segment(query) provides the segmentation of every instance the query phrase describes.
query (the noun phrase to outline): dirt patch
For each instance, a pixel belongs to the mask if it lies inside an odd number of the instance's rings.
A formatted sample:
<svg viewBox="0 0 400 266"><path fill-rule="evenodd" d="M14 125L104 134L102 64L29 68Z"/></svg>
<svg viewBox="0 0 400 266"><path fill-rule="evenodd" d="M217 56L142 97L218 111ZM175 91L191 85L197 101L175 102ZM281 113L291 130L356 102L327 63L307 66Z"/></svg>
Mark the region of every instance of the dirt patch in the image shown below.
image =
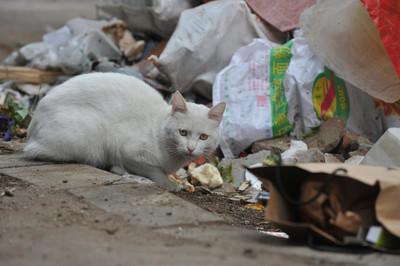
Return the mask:
<svg viewBox="0 0 400 266"><path fill-rule="evenodd" d="M242 227L249 229L254 229L260 231L279 231L279 230L264 220L264 212L262 209L261 211L245 207L246 203L239 201L233 201L228 198L229 197L212 194L207 194L201 191L197 191L193 193L190 193L181 191L176 193L176 195L196 205L221 217L233 226L237 226Z"/></svg>

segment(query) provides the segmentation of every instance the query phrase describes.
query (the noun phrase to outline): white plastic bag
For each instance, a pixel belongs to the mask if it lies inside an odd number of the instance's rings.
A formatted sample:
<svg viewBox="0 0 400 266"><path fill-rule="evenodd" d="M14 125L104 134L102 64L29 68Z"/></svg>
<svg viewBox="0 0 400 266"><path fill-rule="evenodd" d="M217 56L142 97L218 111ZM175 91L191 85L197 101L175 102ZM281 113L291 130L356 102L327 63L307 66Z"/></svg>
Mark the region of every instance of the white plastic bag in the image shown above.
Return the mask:
<svg viewBox="0 0 400 266"><path fill-rule="evenodd" d="M66 74L78 74L90 71L92 62L100 60L102 58L107 58L111 60L118 60L122 57L119 49L108 36L103 33L102 28L108 23L105 21L100 21L78 18L67 21L66 25L57 30L43 36L43 41L26 45L18 51L18 56L12 60L8 60L10 65L26 65L41 69L54 69L61 70Z"/></svg>
<svg viewBox="0 0 400 266"><path fill-rule="evenodd" d="M258 21L249 9L245 1L219 0L221 1L215 1L187 10L182 13L177 27L174 33L171 37L165 49L159 58L160 70L169 77L175 89L184 92L193 89L207 98L211 98L213 82L217 73L228 64L233 54L241 47L251 42L254 38L261 37L274 41L278 39Z"/></svg>
<svg viewBox="0 0 400 266"><path fill-rule="evenodd" d="M154 34L167 38L172 34L178 22L181 12L187 9L194 7L200 1L192 0L155 0L151 1L145 0L104 0L99 4L97 5L98 9L114 17L116 17L126 22L130 30L134 32L140 32Z"/></svg>
<svg viewBox="0 0 400 266"><path fill-rule="evenodd" d="M239 49L234 55L229 65L217 74L213 88L213 103L226 102L227 106L221 128L222 134L222 138L221 149L226 157L233 157L246 148L254 141L265 138L270 138L284 134L290 131L291 126L287 123L286 114L286 99L284 99L283 80L284 71L288 64L290 59L289 54L291 50L287 47L282 46L274 52L278 52L274 55L280 59L274 64L271 59L271 49L279 45L262 39L256 39L250 44ZM274 74L274 70L279 70L280 77ZM274 84L276 80L274 88L270 83ZM271 73L275 78L271 78Z"/></svg>

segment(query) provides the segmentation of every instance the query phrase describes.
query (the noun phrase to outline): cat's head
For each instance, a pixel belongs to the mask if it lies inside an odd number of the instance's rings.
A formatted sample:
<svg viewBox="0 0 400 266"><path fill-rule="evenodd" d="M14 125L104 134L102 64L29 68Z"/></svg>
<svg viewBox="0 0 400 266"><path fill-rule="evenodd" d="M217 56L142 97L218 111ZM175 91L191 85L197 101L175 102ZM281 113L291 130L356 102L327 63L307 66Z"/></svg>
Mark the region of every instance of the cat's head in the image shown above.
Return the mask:
<svg viewBox="0 0 400 266"><path fill-rule="evenodd" d="M189 159L197 157L201 155L212 153L217 147L219 143L219 125L222 119L225 108L225 103L219 103L210 109L203 105L187 102L179 92L175 92L171 99L171 111L165 125L168 153L186 157Z"/></svg>

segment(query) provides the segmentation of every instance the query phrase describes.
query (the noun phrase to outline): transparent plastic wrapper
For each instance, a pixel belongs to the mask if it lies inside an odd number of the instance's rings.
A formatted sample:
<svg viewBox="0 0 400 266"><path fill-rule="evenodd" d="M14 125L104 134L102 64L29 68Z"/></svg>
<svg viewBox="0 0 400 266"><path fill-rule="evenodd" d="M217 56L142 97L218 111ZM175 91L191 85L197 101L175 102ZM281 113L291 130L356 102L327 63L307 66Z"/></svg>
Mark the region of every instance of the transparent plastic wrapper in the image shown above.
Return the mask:
<svg viewBox="0 0 400 266"><path fill-rule="evenodd" d="M241 47L249 43L255 38L260 37L274 41L282 40L271 31L264 26L262 22L257 20L255 15L251 13L245 1L222 1L214 1L182 12L178 25L175 31L157 62L161 71L168 76L172 83L174 88L184 93L191 90L211 99L212 87L216 74L228 64L233 54Z"/></svg>
<svg viewBox="0 0 400 266"><path fill-rule="evenodd" d="M369 14L379 33L380 38L394 66L399 77L400 77L400 32L397 27L393 27L393 25L400 25L400 6L398 0L382 0L378 1L374 0L362 0L362 2L366 8Z"/></svg>
<svg viewBox="0 0 400 266"><path fill-rule="evenodd" d="M362 134L375 141L385 131L380 111L375 106L374 99L370 96L349 83L340 78L323 64L319 57L314 54L307 42L301 35L301 33L296 33L291 50L292 54L291 60L285 75L284 83L285 91L288 107L287 117L290 123L294 125L294 133L299 139L312 132L313 129L319 127L323 121L335 117L342 117L346 122L346 128L356 133Z"/></svg>
<svg viewBox="0 0 400 266"><path fill-rule="evenodd" d="M384 46L381 40L377 30L366 9L362 4L360 0L319 0L317 4L306 10L301 16L300 23L306 39L316 54L320 57L324 64L335 72L340 77L374 97L389 102L394 102L400 100L400 80ZM398 31L398 27L392 27L392 30Z"/></svg>
<svg viewBox="0 0 400 266"><path fill-rule="evenodd" d="M185 10L193 7L201 1L193 0L155 0L151 1L145 0L103 0L96 6L99 10L114 17L116 17L127 22L129 29L134 32L140 32L154 34L166 38L172 34L178 22L181 12Z"/></svg>

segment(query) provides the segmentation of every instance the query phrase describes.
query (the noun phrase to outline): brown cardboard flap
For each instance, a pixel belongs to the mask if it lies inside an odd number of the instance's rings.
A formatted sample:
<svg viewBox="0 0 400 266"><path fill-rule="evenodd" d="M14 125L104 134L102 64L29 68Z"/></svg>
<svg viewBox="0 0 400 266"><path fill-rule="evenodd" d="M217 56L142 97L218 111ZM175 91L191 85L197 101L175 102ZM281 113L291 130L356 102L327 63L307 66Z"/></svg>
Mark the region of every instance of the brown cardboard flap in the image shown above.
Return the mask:
<svg viewBox="0 0 400 266"><path fill-rule="evenodd" d="M387 230L398 237L400 237L400 203L397 201L400 200L400 185L396 185L386 187L382 190L378 196L375 207L377 217L378 221L384 225Z"/></svg>
<svg viewBox="0 0 400 266"><path fill-rule="evenodd" d="M339 168L347 169L347 174L338 171L337 175L348 177L352 178L371 186L378 182L379 182L381 187L391 186L395 185L400 187L400 169L362 165L352 165L336 163L329 164L315 163L311 163L307 164L298 164L294 167L300 168L312 173L325 173L330 174Z"/></svg>
<svg viewBox="0 0 400 266"><path fill-rule="evenodd" d="M400 200L400 169L392 169L381 167L359 165L331 164L312 163L308 164L299 164L291 166L280 166L281 176L285 176L290 182L289 188L297 189L304 180L312 176L318 175L322 177L329 177L336 169L345 169L345 171L339 171L334 175L342 177L353 179L371 187L378 184L380 189L375 205L377 220L390 232L400 238L400 204L396 201ZM259 177L261 181L268 183L270 188L270 199L266 213L266 219L279 224L299 224L294 222L293 212L292 207L282 197L275 186L271 184L274 179L276 172L276 167L260 167L258 168L249 169L252 173ZM314 228L309 228L319 234Z"/></svg>

